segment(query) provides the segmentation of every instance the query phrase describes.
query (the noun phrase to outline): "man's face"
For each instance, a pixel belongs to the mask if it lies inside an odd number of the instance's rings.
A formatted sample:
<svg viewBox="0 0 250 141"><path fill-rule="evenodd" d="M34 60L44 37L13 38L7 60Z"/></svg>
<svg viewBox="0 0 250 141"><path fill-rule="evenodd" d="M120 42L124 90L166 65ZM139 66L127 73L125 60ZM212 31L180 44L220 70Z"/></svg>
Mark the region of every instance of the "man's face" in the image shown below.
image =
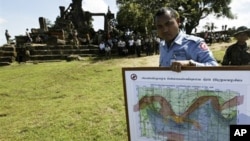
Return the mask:
<svg viewBox="0 0 250 141"><path fill-rule="evenodd" d="M238 41L241 42L246 42L244 41L248 40L248 34L244 32L243 33L239 33L239 34L235 36Z"/></svg>
<svg viewBox="0 0 250 141"><path fill-rule="evenodd" d="M163 14L165 15L157 16L155 20L155 21L157 32L160 38L161 38L168 42L168 41L172 41L177 35L179 32L179 19L171 18L170 14Z"/></svg>

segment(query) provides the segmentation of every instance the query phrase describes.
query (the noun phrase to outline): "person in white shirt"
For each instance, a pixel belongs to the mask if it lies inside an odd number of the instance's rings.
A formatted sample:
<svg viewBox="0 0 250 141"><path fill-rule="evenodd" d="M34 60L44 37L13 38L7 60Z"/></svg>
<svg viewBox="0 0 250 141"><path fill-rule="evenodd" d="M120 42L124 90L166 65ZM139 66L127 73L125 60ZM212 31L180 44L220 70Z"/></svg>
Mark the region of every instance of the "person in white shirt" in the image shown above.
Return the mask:
<svg viewBox="0 0 250 141"><path fill-rule="evenodd" d="M27 37L27 42L32 42L33 41L30 35L29 30L30 29L26 28L26 33L25 33Z"/></svg>
<svg viewBox="0 0 250 141"><path fill-rule="evenodd" d="M126 42L124 40L120 39L119 38L118 45L118 54L121 55L126 55L128 53L128 49L126 47Z"/></svg>
<svg viewBox="0 0 250 141"><path fill-rule="evenodd" d="M135 52L134 44L134 40L132 36L128 41L128 48L129 54L134 54Z"/></svg>
<svg viewBox="0 0 250 141"><path fill-rule="evenodd" d="M105 52L105 42L103 41L101 41L99 45L99 49L101 54L104 54Z"/></svg>
<svg viewBox="0 0 250 141"><path fill-rule="evenodd" d="M141 45L142 45L140 37L139 36L135 42L136 53L139 58L141 55Z"/></svg>

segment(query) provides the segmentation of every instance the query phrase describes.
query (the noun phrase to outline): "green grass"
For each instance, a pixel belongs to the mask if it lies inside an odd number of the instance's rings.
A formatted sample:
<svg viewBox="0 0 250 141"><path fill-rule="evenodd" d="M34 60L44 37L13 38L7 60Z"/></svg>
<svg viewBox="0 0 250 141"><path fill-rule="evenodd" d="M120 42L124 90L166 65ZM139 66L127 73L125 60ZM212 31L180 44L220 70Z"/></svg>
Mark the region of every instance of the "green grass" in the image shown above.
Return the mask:
<svg viewBox="0 0 250 141"><path fill-rule="evenodd" d="M214 56L218 63L221 63L223 61L223 57L225 53L225 50L221 49L222 50L212 51Z"/></svg>
<svg viewBox="0 0 250 141"><path fill-rule="evenodd" d="M124 62L129 58L118 58L109 60L91 60L67 62L44 63L34 64L30 63L22 64L13 64L9 66L0 67L0 141L70 141L128 141L125 110L125 106L123 90L121 66L125 66ZM221 61L226 49L220 49L213 52L216 59ZM133 60L129 62L134 66L138 65ZM143 66L145 63L145 59L138 62Z"/></svg>
<svg viewBox="0 0 250 141"><path fill-rule="evenodd" d="M89 64L82 61L80 62L64 62L32 64L16 64L0 68L0 140L7 141L26 140L24 141L34 140L49 141L53 140L94 141L118 141L127 140L126 116L125 115L124 97L122 83L121 67L114 66L111 61L106 61L105 63Z"/></svg>

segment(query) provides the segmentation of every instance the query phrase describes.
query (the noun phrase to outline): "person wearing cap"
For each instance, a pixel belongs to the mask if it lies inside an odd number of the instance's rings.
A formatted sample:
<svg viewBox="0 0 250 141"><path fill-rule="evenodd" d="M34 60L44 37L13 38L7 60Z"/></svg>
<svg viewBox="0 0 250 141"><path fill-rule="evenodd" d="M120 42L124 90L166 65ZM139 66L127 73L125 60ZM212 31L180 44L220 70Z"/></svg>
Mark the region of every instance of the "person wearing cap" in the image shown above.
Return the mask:
<svg viewBox="0 0 250 141"><path fill-rule="evenodd" d="M228 47L223 58L222 65L249 65L250 63L250 50L249 46L248 46L246 41L248 40L250 33L250 29L249 29L245 26L239 26L234 34L234 38L236 39L236 43L233 44Z"/></svg>
<svg viewBox="0 0 250 141"><path fill-rule="evenodd" d="M167 7L163 7L156 12L155 17L155 23L158 35L163 40L160 42L159 49L160 54L159 65L161 67L171 67L172 71L180 72L183 66L218 66L217 62L209 48L205 42L204 39L196 36L186 34L182 32L179 28L181 24L179 15L177 11L171 8Z"/></svg>

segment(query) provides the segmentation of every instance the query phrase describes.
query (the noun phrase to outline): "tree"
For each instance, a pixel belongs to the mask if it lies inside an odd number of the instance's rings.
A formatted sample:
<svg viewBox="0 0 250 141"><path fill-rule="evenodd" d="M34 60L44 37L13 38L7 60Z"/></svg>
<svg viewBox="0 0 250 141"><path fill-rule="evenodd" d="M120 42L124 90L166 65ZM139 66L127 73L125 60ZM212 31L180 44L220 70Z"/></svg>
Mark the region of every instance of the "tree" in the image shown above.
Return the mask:
<svg viewBox="0 0 250 141"><path fill-rule="evenodd" d="M213 32L213 30L219 28L216 26L215 25L212 21L211 23L207 22L203 27L204 29L208 31Z"/></svg>
<svg viewBox="0 0 250 141"><path fill-rule="evenodd" d="M175 1L169 0L153 0L155 1L149 0L118 0L116 1L120 9L121 10L126 11L126 10L130 11L137 10L138 13L141 13L141 15L136 15L138 19L138 17L143 17L140 22L145 22L148 29L152 29L153 21L153 16L157 9L158 9L163 6L168 6L172 7L177 10L180 13L183 25L181 26L185 29L186 33L190 34L194 28L198 26L200 20L206 18L208 15L213 14L216 18L225 17L231 19L237 18L231 13L231 7L230 9L229 5L231 2L231 0L173 0ZM134 7L125 6L130 4L137 5L137 9L130 9ZM128 20L130 24L132 22L127 19L126 15L123 20L128 22ZM133 24L134 25L136 25L136 19ZM119 21L118 19L118 23L120 24Z"/></svg>
<svg viewBox="0 0 250 141"><path fill-rule="evenodd" d="M173 7L178 7L180 15L182 15L186 21L185 29L188 34L190 34L195 27L199 25L199 21L202 19L206 18L208 15L213 14L216 18L225 17L229 18L230 19L234 19L235 17L231 12L231 7L230 9L229 5L231 2L231 0L176 0L179 2L172 4L175 6Z"/></svg>
<svg viewBox="0 0 250 141"><path fill-rule="evenodd" d="M139 5L134 3L128 3L119 7L120 9L117 14L117 21L118 23L117 28L122 29L123 31L128 29L132 30L136 30L135 29L134 25L138 25L137 24L136 20L140 17Z"/></svg>
<svg viewBox="0 0 250 141"><path fill-rule="evenodd" d="M47 26L49 27L53 27L54 25L51 21L51 19L50 21L47 17L45 20Z"/></svg>
<svg viewBox="0 0 250 141"><path fill-rule="evenodd" d="M161 0L159 3L159 0L158 1L146 0L141 1L139 0L118 0L116 1L119 8L119 10L117 14L118 28L122 30L124 30L128 28L135 31L139 32L146 33L146 30L150 31L154 29L153 18L154 14L158 8L159 8L162 6L167 6L167 0Z"/></svg>

